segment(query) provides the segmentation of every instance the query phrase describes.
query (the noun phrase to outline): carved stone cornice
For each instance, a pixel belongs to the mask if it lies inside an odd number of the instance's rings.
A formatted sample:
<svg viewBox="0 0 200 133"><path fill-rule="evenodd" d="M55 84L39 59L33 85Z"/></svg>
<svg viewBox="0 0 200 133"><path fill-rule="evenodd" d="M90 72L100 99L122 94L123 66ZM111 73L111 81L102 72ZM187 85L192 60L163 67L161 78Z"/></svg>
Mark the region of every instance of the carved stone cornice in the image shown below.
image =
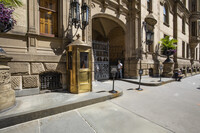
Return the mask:
<svg viewBox="0 0 200 133"><path fill-rule="evenodd" d="M173 14L174 14L173 7L174 1L172 5L172 2L169 0L160 0L160 4L163 6L166 4L168 7L169 11Z"/></svg>

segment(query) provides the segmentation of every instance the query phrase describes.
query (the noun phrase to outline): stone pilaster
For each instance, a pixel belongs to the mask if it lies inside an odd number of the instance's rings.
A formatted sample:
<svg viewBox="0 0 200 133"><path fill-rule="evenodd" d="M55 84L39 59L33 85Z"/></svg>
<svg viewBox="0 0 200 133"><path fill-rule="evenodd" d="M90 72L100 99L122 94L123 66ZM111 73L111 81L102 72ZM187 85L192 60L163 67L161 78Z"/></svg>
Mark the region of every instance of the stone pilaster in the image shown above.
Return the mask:
<svg viewBox="0 0 200 133"><path fill-rule="evenodd" d="M27 14L28 18L28 25L27 40L27 48L28 46L27 50L32 53L36 53L36 50L37 40L35 35L38 34L39 34L39 9L38 11L39 7L39 2L38 4L37 0L32 0L30 1L31 0L27 1L28 11L27 9L28 16Z"/></svg>

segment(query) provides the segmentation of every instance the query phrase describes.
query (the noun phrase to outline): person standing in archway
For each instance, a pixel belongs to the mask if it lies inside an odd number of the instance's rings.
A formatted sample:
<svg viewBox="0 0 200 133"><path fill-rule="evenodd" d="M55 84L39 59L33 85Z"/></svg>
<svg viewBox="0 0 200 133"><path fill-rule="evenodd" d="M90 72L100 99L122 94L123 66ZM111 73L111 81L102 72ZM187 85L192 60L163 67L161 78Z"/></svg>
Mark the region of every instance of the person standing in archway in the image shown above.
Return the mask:
<svg viewBox="0 0 200 133"><path fill-rule="evenodd" d="M118 70L117 77L118 78L122 79L122 71L123 65L119 59L118 61L118 65L117 66Z"/></svg>

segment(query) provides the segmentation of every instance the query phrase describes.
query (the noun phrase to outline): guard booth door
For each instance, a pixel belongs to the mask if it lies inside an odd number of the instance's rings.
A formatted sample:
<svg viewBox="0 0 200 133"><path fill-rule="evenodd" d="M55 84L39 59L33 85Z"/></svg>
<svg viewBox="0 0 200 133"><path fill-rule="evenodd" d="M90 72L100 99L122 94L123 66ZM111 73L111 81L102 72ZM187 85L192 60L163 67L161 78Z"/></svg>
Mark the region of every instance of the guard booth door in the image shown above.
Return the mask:
<svg viewBox="0 0 200 133"><path fill-rule="evenodd" d="M91 71L92 67L91 56L91 49L78 49L77 52L78 52L77 55L78 56L77 61L78 64L77 65L78 70L77 68L78 73L77 71L78 77L78 81L79 89L80 87L79 93L88 92L92 87L92 83L90 82L92 82L91 78L92 80Z"/></svg>
<svg viewBox="0 0 200 133"><path fill-rule="evenodd" d="M107 42L103 42L93 41L93 45L94 61L94 66L95 76L94 74L95 80L105 80L109 79L109 43Z"/></svg>

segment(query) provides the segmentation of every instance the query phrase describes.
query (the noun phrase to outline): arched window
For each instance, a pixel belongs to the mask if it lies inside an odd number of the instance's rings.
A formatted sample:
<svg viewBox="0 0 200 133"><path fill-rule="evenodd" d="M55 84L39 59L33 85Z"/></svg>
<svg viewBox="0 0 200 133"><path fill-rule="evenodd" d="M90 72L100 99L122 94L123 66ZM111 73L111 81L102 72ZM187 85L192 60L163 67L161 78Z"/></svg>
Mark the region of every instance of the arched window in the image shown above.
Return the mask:
<svg viewBox="0 0 200 133"><path fill-rule="evenodd" d="M147 0L147 10L150 12L152 12L152 0Z"/></svg>
<svg viewBox="0 0 200 133"><path fill-rule="evenodd" d="M169 17L168 8L166 4L165 4L163 8L163 13L164 21L163 19L165 25L166 23L168 26L169 23Z"/></svg>

